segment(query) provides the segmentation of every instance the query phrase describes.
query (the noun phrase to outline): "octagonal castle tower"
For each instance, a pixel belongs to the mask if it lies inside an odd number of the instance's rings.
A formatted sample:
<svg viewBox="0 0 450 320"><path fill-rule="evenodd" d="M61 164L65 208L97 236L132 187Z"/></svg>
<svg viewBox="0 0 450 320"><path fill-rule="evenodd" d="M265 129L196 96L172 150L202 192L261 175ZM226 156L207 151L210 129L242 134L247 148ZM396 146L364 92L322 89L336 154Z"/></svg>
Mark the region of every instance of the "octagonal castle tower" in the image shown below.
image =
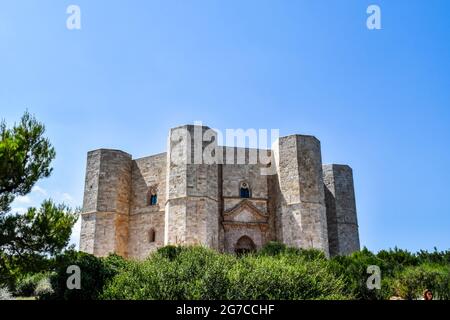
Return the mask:
<svg viewBox="0 0 450 320"><path fill-rule="evenodd" d="M80 250L100 256L114 252L125 257L142 259L158 248L168 244L179 245L201 245L223 252L245 252L259 249L270 241L278 241L294 247L320 249L328 256L349 254L360 249L352 171L347 165L322 165L320 142L314 136L294 135L279 138L269 150L218 146L217 133L206 126L185 125L170 129L167 146L167 152L138 159L122 151L103 149L88 152L80 243Z"/></svg>

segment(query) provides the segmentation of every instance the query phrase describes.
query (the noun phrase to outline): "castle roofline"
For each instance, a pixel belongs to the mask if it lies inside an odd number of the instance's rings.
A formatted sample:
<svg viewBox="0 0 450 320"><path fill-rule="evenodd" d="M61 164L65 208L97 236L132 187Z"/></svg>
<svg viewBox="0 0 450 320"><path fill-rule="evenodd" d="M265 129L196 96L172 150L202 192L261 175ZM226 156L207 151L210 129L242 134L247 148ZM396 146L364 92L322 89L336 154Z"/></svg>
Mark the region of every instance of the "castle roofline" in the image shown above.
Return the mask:
<svg viewBox="0 0 450 320"><path fill-rule="evenodd" d="M350 165L344 164L336 164L332 163L330 164L324 164L321 166L328 168L344 168L352 170L352 167L348 166Z"/></svg>
<svg viewBox="0 0 450 320"><path fill-rule="evenodd" d="M156 154L155 154L141 157L133 159L133 161L136 161L145 159L150 158L163 156L167 155L167 152L161 152Z"/></svg>
<svg viewBox="0 0 450 320"><path fill-rule="evenodd" d="M209 126L205 125L186 124L182 124L184 125L179 125L171 128L170 130L172 130L184 128L193 128L197 127L201 128L212 129Z"/></svg>
<svg viewBox="0 0 450 320"><path fill-rule="evenodd" d="M296 137L311 138L316 139L314 140L320 141L317 137L313 135L299 134L290 134L292 135L288 135L279 137L279 139L281 139L291 137Z"/></svg>
<svg viewBox="0 0 450 320"><path fill-rule="evenodd" d="M88 151L88 154L93 154L91 153L99 152L103 153L104 152L108 152L121 153L130 157L131 159L132 155L124 151L117 149L99 148L94 150Z"/></svg>

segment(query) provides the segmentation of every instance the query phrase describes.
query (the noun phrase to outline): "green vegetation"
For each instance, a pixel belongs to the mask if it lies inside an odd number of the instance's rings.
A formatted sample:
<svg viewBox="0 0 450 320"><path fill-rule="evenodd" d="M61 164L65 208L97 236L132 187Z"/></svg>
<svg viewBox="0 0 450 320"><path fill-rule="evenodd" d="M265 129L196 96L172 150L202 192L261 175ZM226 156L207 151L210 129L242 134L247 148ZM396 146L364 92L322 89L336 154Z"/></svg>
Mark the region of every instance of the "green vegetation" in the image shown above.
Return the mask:
<svg viewBox="0 0 450 320"><path fill-rule="evenodd" d="M52 288L41 294L37 294L39 299L132 299L136 300L159 299L163 300L192 299L369 299L388 299L394 295L407 299L420 299L424 289L431 289L436 299L450 299L450 272L449 251L428 253L424 251L414 254L398 249L384 251L374 254L365 249L350 256L327 259L321 251L290 248L278 243L270 243L257 253L240 256L225 254L201 247L179 247L169 246L161 248L143 261L128 261L116 255L100 258L82 252L70 251L55 258L55 268L46 276ZM69 265L78 265L81 270L81 290L69 290L66 286L67 275L66 270ZM382 284L381 289L368 290L366 283L369 276L366 271L368 265L377 265L381 268ZM30 282L37 283L38 278ZM23 290L20 295L25 296Z"/></svg>
<svg viewBox="0 0 450 320"><path fill-rule="evenodd" d="M99 298L107 282L113 278L119 271L124 270L128 264L126 260L116 255L111 255L105 258L98 258L92 255L85 253L71 250L56 258L54 271L48 280L52 286L52 292L39 296L42 299L51 300L55 299L72 300L95 300ZM69 274L67 274L67 268L72 265L77 265L81 271L81 289L68 290L67 286L67 281Z"/></svg>
<svg viewBox="0 0 450 320"><path fill-rule="evenodd" d="M50 176L52 169L50 166L51 162L55 157L55 151L48 140L42 135L46 132L44 125L38 122L33 116L26 112L21 119L20 123L8 129L6 124L3 120L0 125L0 213L4 214L9 211L10 205L16 196L28 194L34 185L39 179Z"/></svg>
<svg viewBox="0 0 450 320"><path fill-rule="evenodd" d="M240 257L218 253L212 250L199 247L187 247L183 248L165 247L141 262L131 262L128 267L116 276L106 286L102 298L109 299L342 299L346 297L342 295L344 283L340 277L336 277L328 267L324 257L316 260L309 260L301 255L281 254L276 257L260 255L251 255Z"/></svg>
<svg viewBox="0 0 450 320"><path fill-rule="evenodd" d="M23 214L11 212L11 204L17 196L24 196L28 194L39 179L50 176L52 171L51 163L55 156L55 151L48 139L44 137L45 129L44 125L36 120L33 116L26 112L19 123L9 129L4 121L0 125L0 287L4 287L4 292L26 291L28 294L36 289L38 284L34 279L40 278L38 274L52 268L55 256L64 252L69 242L72 228L78 217L78 213L73 211L64 204L57 205L51 200L45 200L39 208L28 208L27 212ZM39 288L44 289L43 281Z"/></svg>

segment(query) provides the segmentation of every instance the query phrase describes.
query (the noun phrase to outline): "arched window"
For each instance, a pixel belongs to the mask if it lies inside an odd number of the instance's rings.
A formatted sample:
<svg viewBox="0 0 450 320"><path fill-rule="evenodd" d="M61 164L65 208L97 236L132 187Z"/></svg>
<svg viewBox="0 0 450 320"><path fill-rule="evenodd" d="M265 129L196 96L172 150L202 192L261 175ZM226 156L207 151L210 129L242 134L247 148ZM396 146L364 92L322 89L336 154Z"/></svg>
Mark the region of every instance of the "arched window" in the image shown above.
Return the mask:
<svg viewBox="0 0 450 320"><path fill-rule="evenodd" d="M157 196L158 195L155 194L151 195L150 200L150 205L156 205L157 203Z"/></svg>
<svg viewBox="0 0 450 320"><path fill-rule="evenodd" d="M149 243L151 243L155 242L156 237L156 233L154 229L150 229L148 233L148 239Z"/></svg>
<svg viewBox="0 0 450 320"><path fill-rule="evenodd" d="M244 182L243 181L240 185L240 197L243 198L250 198L250 189L248 183Z"/></svg>
<svg viewBox="0 0 450 320"><path fill-rule="evenodd" d="M150 188L148 195L148 205L153 206L157 204L157 190L154 186L153 188Z"/></svg>

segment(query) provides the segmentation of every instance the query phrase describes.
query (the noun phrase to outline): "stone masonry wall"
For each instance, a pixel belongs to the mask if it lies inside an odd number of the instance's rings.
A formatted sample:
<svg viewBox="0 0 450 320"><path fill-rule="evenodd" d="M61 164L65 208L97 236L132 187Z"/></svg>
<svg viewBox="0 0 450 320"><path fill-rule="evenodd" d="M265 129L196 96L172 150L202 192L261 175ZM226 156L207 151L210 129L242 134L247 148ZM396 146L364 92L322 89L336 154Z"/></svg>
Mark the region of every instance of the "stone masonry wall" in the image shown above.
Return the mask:
<svg viewBox="0 0 450 320"><path fill-rule="evenodd" d="M164 245L164 210L166 198L166 165L167 153L161 153L161 154L134 160L132 166L132 194L130 208L128 249L130 258L145 258L152 252ZM150 189L155 189L157 193L157 205L150 205ZM150 234L153 229L155 241L151 241Z"/></svg>
<svg viewBox="0 0 450 320"><path fill-rule="evenodd" d="M323 185L320 143L316 138L311 136L294 135L280 138L274 146L274 157L277 165L279 195L277 201L277 209L276 220L278 239L289 245L304 248L318 248L328 254L328 237Z"/></svg>
<svg viewBox="0 0 450 320"><path fill-rule="evenodd" d="M213 133L212 140L202 142L202 137L210 128L188 125L171 129L168 142L167 167L167 200L165 210L165 244L174 244L178 243L189 244L198 244L217 249L219 248L218 240L220 219L219 204L219 164L206 164L202 159L203 152L207 146L212 146L212 151L216 151L217 136ZM200 154L196 153L196 148L200 149ZM196 158L200 155L200 159Z"/></svg>
<svg viewBox="0 0 450 320"><path fill-rule="evenodd" d="M273 176L262 174L264 168L268 165L260 162L260 153L264 153L264 156L270 159L271 154L271 150L262 150L243 148L223 147L225 163L222 168L222 185L223 209L225 213L240 205L244 201L240 196L240 184L245 181L250 189L251 198L247 200L262 213L270 217L262 231L260 225L255 225L256 221L248 221L246 223L235 225L225 225L224 250L227 252L234 252L234 247L241 236L248 236L254 241L257 248L259 248L269 241L275 239L274 213L273 208L269 202L269 179ZM244 160L239 163L237 159L240 152L245 155ZM250 152L254 152L252 160Z"/></svg>
<svg viewBox="0 0 450 320"><path fill-rule="evenodd" d="M330 247L330 255L346 255L351 253L360 249L356 209L353 180L352 169L346 165L340 165L332 164L323 166L323 173L325 189L325 194L327 213L328 232Z"/></svg>
<svg viewBox="0 0 450 320"><path fill-rule="evenodd" d="M99 184L100 163L101 155L101 150L96 150L88 153L87 158L83 204L83 209L81 225L80 244L80 250L89 253L94 254L94 253L96 222L97 199Z"/></svg>
<svg viewBox="0 0 450 320"><path fill-rule="evenodd" d="M128 220L131 189L131 156L124 152L117 150L99 149L88 153L82 220L81 230L80 245L81 250L100 256L104 256L112 252L127 256L128 236Z"/></svg>

